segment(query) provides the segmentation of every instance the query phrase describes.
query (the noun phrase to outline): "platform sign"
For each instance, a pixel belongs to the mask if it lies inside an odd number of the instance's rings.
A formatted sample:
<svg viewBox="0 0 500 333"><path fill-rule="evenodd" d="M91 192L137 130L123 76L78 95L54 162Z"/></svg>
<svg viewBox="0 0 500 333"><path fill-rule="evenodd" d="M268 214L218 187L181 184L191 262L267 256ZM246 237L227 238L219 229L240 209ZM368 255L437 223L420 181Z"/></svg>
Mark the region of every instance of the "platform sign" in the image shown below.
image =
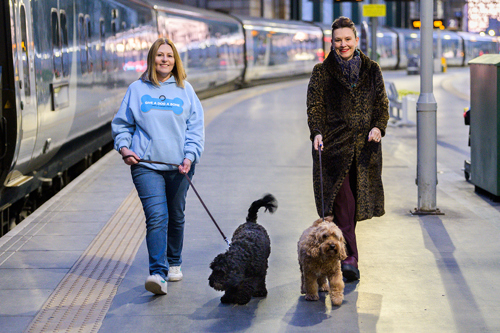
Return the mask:
<svg viewBox="0 0 500 333"><path fill-rule="evenodd" d="M368 17L385 17L386 15L386 5L384 4L366 4L368 5L363 5L363 16Z"/></svg>

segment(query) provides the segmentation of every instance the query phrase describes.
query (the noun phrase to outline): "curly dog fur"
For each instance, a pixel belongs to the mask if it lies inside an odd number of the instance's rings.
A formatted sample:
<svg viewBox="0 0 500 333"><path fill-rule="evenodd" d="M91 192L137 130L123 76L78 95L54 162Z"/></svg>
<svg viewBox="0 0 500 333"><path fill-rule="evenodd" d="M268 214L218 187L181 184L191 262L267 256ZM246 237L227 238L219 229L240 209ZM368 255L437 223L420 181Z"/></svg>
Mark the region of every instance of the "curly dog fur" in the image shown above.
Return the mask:
<svg viewBox="0 0 500 333"><path fill-rule="evenodd" d="M319 219L314 222L312 226L305 230L301 236L298 243L298 257L301 273L301 293L305 295L305 299L309 301L317 301L319 298L318 291L329 291L330 297L334 305L341 305L343 300L344 285L341 267L341 261L347 258L345 243L341 230L333 222L333 217L329 216L325 220Z"/></svg>
<svg viewBox="0 0 500 333"><path fill-rule="evenodd" d="M272 214L277 208L277 201L271 194L267 194L261 199L253 202L248 211L247 222L239 226L234 233L231 242L229 249L224 253L218 254L210 265L212 272L209 278L209 285L216 290L226 292L221 298L221 303L236 303L242 305L248 303L252 296L257 297L265 297L267 293L265 280L268 266L268 260L270 253L270 238L265 228L257 223L257 213L260 207L264 207Z"/></svg>

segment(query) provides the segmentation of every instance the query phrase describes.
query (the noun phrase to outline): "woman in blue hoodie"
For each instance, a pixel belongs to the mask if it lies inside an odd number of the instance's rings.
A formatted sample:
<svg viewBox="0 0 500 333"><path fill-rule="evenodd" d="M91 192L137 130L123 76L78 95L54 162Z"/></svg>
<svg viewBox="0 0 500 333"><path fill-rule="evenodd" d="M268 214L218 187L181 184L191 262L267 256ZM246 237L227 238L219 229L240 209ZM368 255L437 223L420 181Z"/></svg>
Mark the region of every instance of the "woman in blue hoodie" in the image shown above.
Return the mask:
<svg viewBox="0 0 500 333"><path fill-rule="evenodd" d="M165 38L160 38L154 42L149 51L147 61L147 69L138 80L130 85L118 111L112 122L112 133L114 140L114 146L124 158L124 162L131 167L132 178L142 203L146 219L147 234L146 239L149 257L149 275L145 283L146 290L162 296L167 293L167 281L178 281L182 279L181 265L184 230L186 194L189 185L184 173L192 178L204 148L204 116L202 106L191 85L185 80L186 76L181 59L172 41ZM139 163L140 159L180 165L178 167L144 162Z"/></svg>

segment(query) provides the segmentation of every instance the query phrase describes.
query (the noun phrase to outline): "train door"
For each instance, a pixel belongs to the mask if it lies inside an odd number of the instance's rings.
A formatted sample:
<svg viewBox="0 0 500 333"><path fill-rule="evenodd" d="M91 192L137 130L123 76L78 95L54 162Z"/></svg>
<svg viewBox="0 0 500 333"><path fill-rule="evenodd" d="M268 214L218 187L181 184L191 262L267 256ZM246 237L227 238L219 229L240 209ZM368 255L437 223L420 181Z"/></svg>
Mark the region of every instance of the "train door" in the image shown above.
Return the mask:
<svg viewBox="0 0 500 333"><path fill-rule="evenodd" d="M18 137L17 166L22 169L30 161L34 148L36 140L38 124L35 83L34 60L34 44L32 30L32 21L30 0L13 0L13 9L12 14L14 18L14 23L12 27L13 45L13 53L16 87L16 97L18 124Z"/></svg>

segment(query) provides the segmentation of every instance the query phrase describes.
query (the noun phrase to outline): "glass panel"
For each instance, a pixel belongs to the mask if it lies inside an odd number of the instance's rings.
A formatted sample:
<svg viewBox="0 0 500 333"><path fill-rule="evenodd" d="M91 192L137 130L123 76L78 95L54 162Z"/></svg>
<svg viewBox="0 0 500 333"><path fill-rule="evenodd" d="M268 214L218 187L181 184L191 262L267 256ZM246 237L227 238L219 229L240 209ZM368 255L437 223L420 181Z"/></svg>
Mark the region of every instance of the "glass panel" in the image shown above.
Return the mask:
<svg viewBox="0 0 500 333"><path fill-rule="evenodd" d="M27 38L27 26L25 8L24 6L21 6L20 16L21 24L21 43L22 51L21 58L23 69L23 79L25 95L27 97L26 102L29 103L30 101L29 97L31 96L30 79L29 70L30 72L29 63L28 43Z"/></svg>
<svg viewBox="0 0 500 333"><path fill-rule="evenodd" d="M90 74L93 70L93 63L92 46L89 47L89 43L91 45L92 30L91 29L91 22L89 17L88 15L85 17L86 25L85 47L85 49L87 54L88 64L87 69Z"/></svg>
<svg viewBox="0 0 500 333"><path fill-rule="evenodd" d="M60 11L60 18L62 46L62 51L61 49L62 56L62 60L63 76L65 77L69 76L69 64L68 43L68 37L67 20L66 15L64 11Z"/></svg>
<svg viewBox="0 0 500 333"><path fill-rule="evenodd" d="M85 39L86 41L86 35L84 18L82 14L80 14L78 24L79 47L80 49L80 59L81 73L83 74L87 72L87 53Z"/></svg>
<svg viewBox="0 0 500 333"><path fill-rule="evenodd" d="M104 19L101 18L99 24L99 50L98 57L99 55L98 66L98 70L102 71L106 69L105 66L105 24Z"/></svg>

